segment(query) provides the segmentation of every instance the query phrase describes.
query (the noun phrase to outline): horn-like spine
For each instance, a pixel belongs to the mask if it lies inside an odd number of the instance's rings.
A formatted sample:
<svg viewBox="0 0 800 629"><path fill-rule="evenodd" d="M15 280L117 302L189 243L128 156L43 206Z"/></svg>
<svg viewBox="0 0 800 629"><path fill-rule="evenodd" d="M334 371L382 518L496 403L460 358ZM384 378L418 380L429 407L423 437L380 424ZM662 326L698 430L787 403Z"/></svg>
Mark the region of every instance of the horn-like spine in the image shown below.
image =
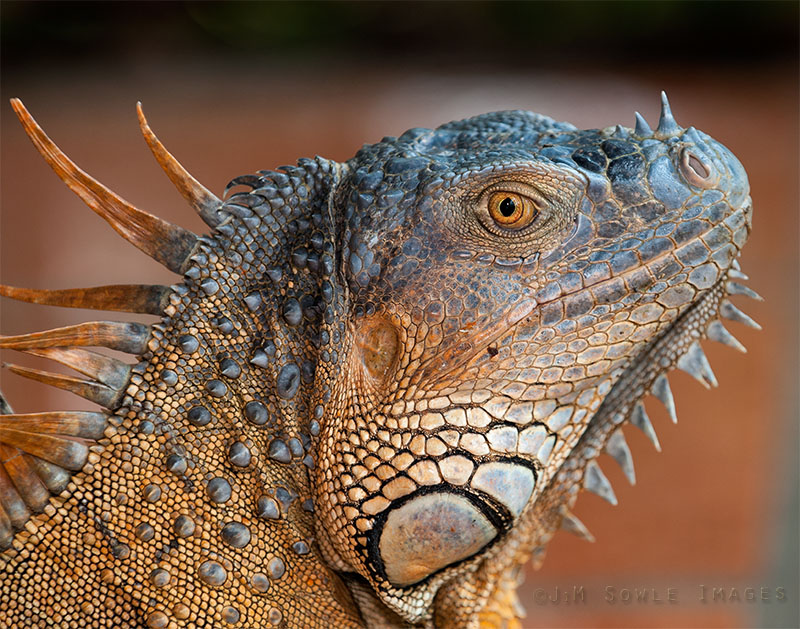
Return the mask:
<svg viewBox="0 0 800 629"><path fill-rule="evenodd" d="M69 346L98 346L138 355L145 353L151 331L150 327L139 323L129 322L95 321L45 331L15 336L0 336L0 349L22 350Z"/></svg>
<svg viewBox="0 0 800 629"><path fill-rule="evenodd" d="M666 374L660 374L654 382L652 387L651 392L665 407L673 424L677 424L678 420L674 399Z"/></svg>
<svg viewBox="0 0 800 629"><path fill-rule="evenodd" d="M0 463L13 481L20 496L31 511L35 513L40 513L48 503L51 494L38 475L29 458L25 456L19 450L0 443Z"/></svg>
<svg viewBox="0 0 800 629"><path fill-rule="evenodd" d="M758 301L764 301L764 298L747 286L734 281L728 281L726 285L727 290L730 295L742 295Z"/></svg>
<svg viewBox="0 0 800 629"><path fill-rule="evenodd" d="M218 225L221 221L218 211L222 205L222 201L202 185L187 171L163 145L151 129L144 114L141 102L137 102L137 111L141 132L151 151L159 164L183 197L200 216L205 223L212 227Z"/></svg>
<svg viewBox="0 0 800 629"><path fill-rule="evenodd" d="M653 131L649 125L646 120L639 112L635 112L635 134L640 137L650 137L653 135Z"/></svg>
<svg viewBox="0 0 800 629"><path fill-rule="evenodd" d="M694 126L689 126L686 130L683 135L684 138L696 143L698 143L702 141L697 130Z"/></svg>
<svg viewBox="0 0 800 629"><path fill-rule="evenodd" d="M613 505L617 505L618 501L611 485L599 466L593 459L586 465L584 476L584 488L589 491L599 496Z"/></svg>
<svg viewBox="0 0 800 629"><path fill-rule="evenodd" d="M5 511L2 504L0 502L0 549L8 548L12 543L14 536L13 526Z"/></svg>
<svg viewBox="0 0 800 629"><path fill-rule="evenodd" d="M127 386L131 371L130 365L111 357L95 352L78 348L70 348L54 347L56 348L23 350L25 353L46 358L67 366L100 383L115 389L121 389Z"/></svg>
<svg viewBox="0 0 800 629"><path fill-rule="evenodd" d="M20 530L28 520L31 514L22 498L5 469L4 465L0 465L0 514L4 514L10 525L13 529ZM0 443L5 443L7 448L10 444L3 437L2 427L0 430ZM0 457L10 452L3 447L4 452L0 452ZM4 528L0 522L0 529Z"/></svg>
<svg viewBox="0 0 800 629"><path fill-rule="evenodd" d="M623 472L631 485L635 485L636 483L634 464L630 449L625 439L622 429L620 428L611 434L605 446L605 452L611 456L620 466Z"/></svg>
<svg viewBox="0 0 800 629"><path fill-rule="evenodd" d="M661 111L658 126L655 133L662 138L670 137L675 135L680 132L681 128L676 122L671 111L671 108L666 94L663 90L661 93Z"/></svg>
<svg viewBox="0 0 800 629"><path fill-rule="evenodd" d="M70 472L54 464L32 455L25 455L29 456L31 463L39 477L51 493L58 495L68 486L71 476Z"/></svg>
<svg viewBox="0 0 800 629"><path fill-rule="evenodd" d="M566 506L561 506L561 512L562 516L561 523L561 528L566 531L573 534L586 541L591 542L595 542L595 538L579 518L572 513Z"/></svg>
<svg viewBox="0 0 800 629"><path fill-rule="evenodd" d="M83 288L52 290L20 288L0 284L0 296L30 303L65 307L127 312L143 314L162 315L170 292L168 287L161 285L113 285Z"/></svg>
<svg viewBox="0 0 800 629"><path fill-rule="evenodd" d="M644 406L642 402L638 402L633 409L630 420L631 424L640 429L651 442L659 453L661 448L657 435L647 414Z"/></svg>
<svg viewBox="0 0 800 629"><path fill-rule="evenodd" d="M88 457L89 449L87 444L76 439L64 438L54 435L21 431L4 426L0 426L0 442L4 443L70 471L77 471L82 468ZM0 466L0 473L2 473L2 466Z"/></svg>
<svg viewBox="0 0 800 629"><path fill-rule="evenodd" d="M707 334L708 338L715 341L729 346L743 353L748 352L745 346L729 332L719 320L714 320L707 326Z"/></svg>
<svg viewBox="0 0 800 629"><path fill-rule="evenodd" d="M137 208L123 199L81 170L53 142L36 122L19 99L12 99L11 104L33 144L63 182L96 213L107 221L120 235L142 251L174 272L181 273L185 262L197 244L197 236L184 228L174 225Z"/></svg>
<svg viewBox="0 0 800 629"><path fill-rule="evenodd" d="M760 330L763 328L759 324L732 304L728 299L723 300L719 311L721 316L732 321L738 322L755 329Z"/></svg>
<svg viewBox="0 0 800 629"><path fill-rule="evenodd" d="M80 379L12 364L4 364L6 368L13 373L54 387L63 389L87 399L108 409L116 408L122 392L97 382Z"/></svg>
<svg viewBox="0 0 800 629"><path fill-rule="evenodd" d="M676 366L690 375L707 388L719 386L717 380L703 351L698 342L695 341L683 355L677 361Z"/></svg>
<svg viewBox="0 0 800 629"><path fill-rule="evenodd" d="M0 427L3 427L25 432L40 433L77 437L82 439L97 440L102 437L108 424L109 415L105 413L85 411L49 411L39 413L7 415L0 417Z"/></svg>

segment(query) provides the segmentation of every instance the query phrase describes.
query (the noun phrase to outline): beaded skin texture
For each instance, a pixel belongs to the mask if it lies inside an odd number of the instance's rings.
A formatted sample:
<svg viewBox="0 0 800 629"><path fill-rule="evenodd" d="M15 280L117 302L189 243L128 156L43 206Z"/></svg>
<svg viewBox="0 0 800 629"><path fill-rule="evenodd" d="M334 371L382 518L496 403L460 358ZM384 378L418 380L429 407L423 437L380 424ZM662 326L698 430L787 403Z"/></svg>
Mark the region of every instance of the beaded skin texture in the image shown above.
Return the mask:
<svg viewBox="0 0 800 629"><path fill-rule="evenodd" d="M153 314L162 318L153 325L99 321L38 333L0 337L0 347L53 359L82 374L77 378L7 364L15 373L69 390L101 405L103 411L17 414L0 398L0 625L12 627L519 627L518 576L526 561L541 562L548 541L560 527L591 540L591 535L570 510L584 488L616 503L613 489L594 459L605 450L635 479L632 460L621 427L631 422L660 447L641 400L652 394L676 417L666 372L682 368L708 387L717 383L698 341L707 338L744 350L719 319L758 326L732 303L731 295L759 297L743 284L737 259L751 228L752 208L746 174L734 155L708 135L676 124L665 96L656 130L637 114L635 128L584 129L520 110L487 114L367 145L345 164L318 158L233 179L220 200L190 176L156 138L139 108L141 129L154 155L184 197L212 229L202 237L137 209L84 173L48 138L17 99L11 103L38 150L68 186L128 241L183 277L173 286L110 286L50 291L1 286L0 295L31 302ZM88 348L129 352L132 365Z"/></svg>

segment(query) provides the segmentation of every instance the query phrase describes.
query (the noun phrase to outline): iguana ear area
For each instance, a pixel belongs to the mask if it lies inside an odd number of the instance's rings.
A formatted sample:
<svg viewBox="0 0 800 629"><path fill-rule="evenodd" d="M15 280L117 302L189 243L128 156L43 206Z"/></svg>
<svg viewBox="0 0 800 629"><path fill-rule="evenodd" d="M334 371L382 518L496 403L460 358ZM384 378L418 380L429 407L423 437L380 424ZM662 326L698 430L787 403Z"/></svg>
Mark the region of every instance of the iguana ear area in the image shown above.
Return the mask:
<svg viewBox="0 0 800 629"><path fill-rule="evenodd" d="M545 248L552 245L577 216L587 180L578 172L565 166L543 161L536 161L498 169L466 179L463 189L454 192L460 197L460 211L465 228L455 226L468 241L476 241L485 247L487 242L495 242L505 249L510 246L527 250Z"/></svg>
<svg viewBox="0 0 800 629"><path fill-rule="evenodd" d="M397 361L400 351L401 342L399 330L389 321L381 316L364 320L357 324L355 339L355 344L358 350L358 358L365 372L377 385L386 381L392 373Z"/></svg>

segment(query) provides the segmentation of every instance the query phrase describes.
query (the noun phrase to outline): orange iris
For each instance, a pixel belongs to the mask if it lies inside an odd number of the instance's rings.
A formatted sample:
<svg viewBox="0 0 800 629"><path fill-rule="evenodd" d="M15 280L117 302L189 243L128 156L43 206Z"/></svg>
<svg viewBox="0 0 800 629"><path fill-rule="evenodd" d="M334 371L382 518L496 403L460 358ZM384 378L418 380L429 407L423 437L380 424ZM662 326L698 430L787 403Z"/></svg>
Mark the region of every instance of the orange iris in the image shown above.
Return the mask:
<svg viewBox="0 0 800 629"><path fill-rule="evenodd" d="M488 208L491 218L500 226L507 229L521 229L530 224L538 214L538 210L531 199L517 193L500 191L492 194L489 199Z"/></svg>

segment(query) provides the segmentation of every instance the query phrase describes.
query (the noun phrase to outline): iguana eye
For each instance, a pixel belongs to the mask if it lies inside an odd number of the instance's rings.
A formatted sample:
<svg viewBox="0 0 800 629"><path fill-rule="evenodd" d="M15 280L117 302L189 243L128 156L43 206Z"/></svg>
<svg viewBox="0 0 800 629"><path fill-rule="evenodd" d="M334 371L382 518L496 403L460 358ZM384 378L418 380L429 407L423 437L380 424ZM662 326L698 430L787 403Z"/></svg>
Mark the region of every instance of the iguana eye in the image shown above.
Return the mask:
<svg viewBox="0 0 800 629"><path fill-rule="evenodd" d="M488 200L488 211L490 216L497 225L506 229L521 229L529 225L538 215L539 211L532 199L523 195L513 192L499 191L491 194Z"/></svg>

